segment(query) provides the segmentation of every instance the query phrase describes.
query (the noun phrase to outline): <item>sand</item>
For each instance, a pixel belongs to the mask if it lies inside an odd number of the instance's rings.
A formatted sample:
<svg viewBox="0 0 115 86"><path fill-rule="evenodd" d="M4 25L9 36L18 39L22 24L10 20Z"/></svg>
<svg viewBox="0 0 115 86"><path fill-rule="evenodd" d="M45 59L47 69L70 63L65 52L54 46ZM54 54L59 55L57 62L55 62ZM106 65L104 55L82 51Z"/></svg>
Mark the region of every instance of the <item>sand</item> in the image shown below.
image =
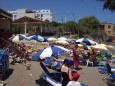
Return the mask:
<svg viewBox="0 0 115 86"><path fill-rule="evenodd" d="M40 62L33 61L28 62L31 64L31 70L26 70L26 66L23 65L25 64L20 64L10 65L10 71L9 76L4 80L8 83L7 84L6 86L46 86L46 85L50 86L49 84L40 77L43 72L43 71L40 66L39 63ZM102 82L102 77L100 73L99 73L97 68L99 67L92 67L80 66L81 69L77 71L79 72L78 73L81 75L78 81L81 83L85 83L89 85L87 86L107 86L107 85L103 80Z"/></svg>

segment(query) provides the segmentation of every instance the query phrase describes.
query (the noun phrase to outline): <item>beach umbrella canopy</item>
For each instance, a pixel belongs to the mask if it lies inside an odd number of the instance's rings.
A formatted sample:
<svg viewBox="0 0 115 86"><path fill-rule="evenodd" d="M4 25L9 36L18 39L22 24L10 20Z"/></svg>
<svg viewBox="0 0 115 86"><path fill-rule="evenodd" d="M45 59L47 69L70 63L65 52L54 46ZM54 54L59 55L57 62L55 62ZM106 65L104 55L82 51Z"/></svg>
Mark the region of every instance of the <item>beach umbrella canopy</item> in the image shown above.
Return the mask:
<svg viewBox="0 0 115 86"><path fill-rule="evenodd" d="M53 55L58 55L66 53L69 53L71 51L63 47L54 45L55 46L50 46L46 48L41 50L32 56L33 61L34 60L38 60L40 57L40 59L44 59L48 57L51 57Z"/></svg>
<svg viewBox="0 0 115 86"><path fill-rule="evenodd" d="M57 42L56 40L56 43L64 45L67 45L70 44L66 41L62 40L58 40Z"/></svg>
<svg viewBox="0 0 115 86"><path fill-rule="evenodd" d="M76 39L76 43L85 43L87 45L94 45L98 44L98 43L87 38L82 38L77 40Z"/></svg>
<svg viewBox="0 0 115 86"><path fill-rule="evenodd" d="M25 36L20 34L16 35L14 35L8 39L11 41L17 43L22 40L25 39Z"/></svg>
<svg viewBox="0 0 115 86"><path fill-rule="evenodd" d="M67 41L67 38L63 37L61 37L56 40L60 40Z"/></svg>
<svg viewBox="0 0 115 86"><path fill-rule="evenodd" d="M46 40L53 42L51 41L56 41L57 39L53 37L51 37Z"/></svg>
<svg viewBox="0 0 115 86"><path fill-rule="evenodd" d="M107 48L109 50L115 50L115 47L111 45L102 44L98 44L99 46L103 46Z"/></svg>
<svg viewBox="0 0 115 86"><path fill-rule="evenodd" d="M26 38L29 40L35 40L39 42L45 42L47 40L45 38L39 35L33 35Z"/></svg>
<svg viewBox="0 0 115 86"><path fill-rule="evenodd" d="M96 45L90 47L92 47L101 51L109 51L109 49L105 46L98 44Z"/></svg>
<svg viewBox="0 0 115 86"><path fill-rule="evenodd" d="M76 39L67 39L67 41L72 43L76 43Z"/></svg>
<svg viewBox="0 0 115 86"><path fill-rule="evenodd" d="M111 45L107 45L106 47L110 50L115 50L115 47Z"/></svg>

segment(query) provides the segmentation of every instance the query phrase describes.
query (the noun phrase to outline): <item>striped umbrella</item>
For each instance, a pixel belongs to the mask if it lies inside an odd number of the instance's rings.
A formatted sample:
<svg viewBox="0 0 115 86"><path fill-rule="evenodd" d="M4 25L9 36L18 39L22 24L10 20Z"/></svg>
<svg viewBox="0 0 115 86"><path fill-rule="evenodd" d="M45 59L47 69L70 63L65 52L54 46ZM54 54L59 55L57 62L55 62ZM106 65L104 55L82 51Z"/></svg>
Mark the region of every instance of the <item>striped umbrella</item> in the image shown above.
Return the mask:
<svg viewBox="0 0 115 86"><path fill-rule="evenodd" d="M22 40L26 38L24 35L18 34L19 35L14 35L8 39L11 41L17 43Z"/></svg>
<svg viewBox="0 0 115 86"><path fill-rule="evenodd" d="M45 42L47 40L45 38L39 35L33 35L26 38L29 40L35 40L39 42Z"/></svg>
<svg viewBox="0 0 115 86"><path fill-rule="evenodd" d="M98 44L98 43L87 38L82 38L77 40L76 39L76 43L85 43L87 45L94 45Z"/></svg>
<svg viewBox="0 0 115 86"><path fill-rule="evenodd" d="M63 47L59 46L50 46L46 48L41 50L32 56L33 61L34 60L38 60L40 57L40 59L44 59L48 57L51 57L53 53L53 55L58 55L66 53L69 53L71 51Z"/></svg>

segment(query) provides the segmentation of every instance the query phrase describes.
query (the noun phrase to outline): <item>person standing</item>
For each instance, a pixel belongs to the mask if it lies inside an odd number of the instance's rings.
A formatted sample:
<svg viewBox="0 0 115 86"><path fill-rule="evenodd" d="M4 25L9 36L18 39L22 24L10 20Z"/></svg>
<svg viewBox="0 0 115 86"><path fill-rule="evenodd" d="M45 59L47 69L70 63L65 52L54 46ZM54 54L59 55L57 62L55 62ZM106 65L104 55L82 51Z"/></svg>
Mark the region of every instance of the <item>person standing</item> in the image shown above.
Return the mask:
<svg viewBox="0 0 115 86"><path fill-rule="evenodd" d="M80 64L79 60L78 60L80 52L80 50L77 44L72 48L73 53L73 57L74 67L77 68L78 68L78 67Z"/></svg>

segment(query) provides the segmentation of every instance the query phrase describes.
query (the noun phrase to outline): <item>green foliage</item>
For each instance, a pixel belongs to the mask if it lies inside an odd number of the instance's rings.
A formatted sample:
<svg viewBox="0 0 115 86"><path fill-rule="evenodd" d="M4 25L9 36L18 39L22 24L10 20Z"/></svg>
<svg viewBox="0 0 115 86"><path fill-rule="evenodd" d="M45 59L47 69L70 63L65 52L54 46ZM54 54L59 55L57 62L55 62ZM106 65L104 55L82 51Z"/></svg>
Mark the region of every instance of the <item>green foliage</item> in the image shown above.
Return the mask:
<svg viewBox="0 0 115 86"><path fill-rule="evenodd" d="M57 32L56 32L58 37L61 37L59 36L63 35L63 29L61 25L59 28L58 26Z"/></svg>
<svg viewBox="0 0 115 86"><path fill-rule="evenodd" d="M78 23L84 27L90 29L96 29L99 25L99 20L97 20L97 18L93 16L89 17L86 17L79 20Z"/></svg>
<svg viewBox="0 0 115 86"><path fill-rule="evenodd" d="M60 26L62 24L54 21L53 21L50 23L54 25L52 26Z"/></svg>
<svg viewBox="0 0 115 86"><path fill-rule="evenodd" d="M113 11L115 10L115 0L98 0L96 1L100 1L104 2L104 4L103 8L106 9Z"/></svg>
<svg viewBox="0 0 115 86"><path fill-rule="evenodd" d="M19 34L23 32L23 25L17 24L13 24L12 27L13 31L19 33Z"/></svg>
<svg viewBox="0 0 115 86"><path fill-rule="evenodd" d="M71 34L75 34L77 31L77 23L73 21L69 21L64 25L67 31L73 33Z"/></svg>
<svg viewBox="0 0 115 86"><path fill-rule="evenodd" d="M50 21L46 19L45 22L50 22Z"/></svg>

